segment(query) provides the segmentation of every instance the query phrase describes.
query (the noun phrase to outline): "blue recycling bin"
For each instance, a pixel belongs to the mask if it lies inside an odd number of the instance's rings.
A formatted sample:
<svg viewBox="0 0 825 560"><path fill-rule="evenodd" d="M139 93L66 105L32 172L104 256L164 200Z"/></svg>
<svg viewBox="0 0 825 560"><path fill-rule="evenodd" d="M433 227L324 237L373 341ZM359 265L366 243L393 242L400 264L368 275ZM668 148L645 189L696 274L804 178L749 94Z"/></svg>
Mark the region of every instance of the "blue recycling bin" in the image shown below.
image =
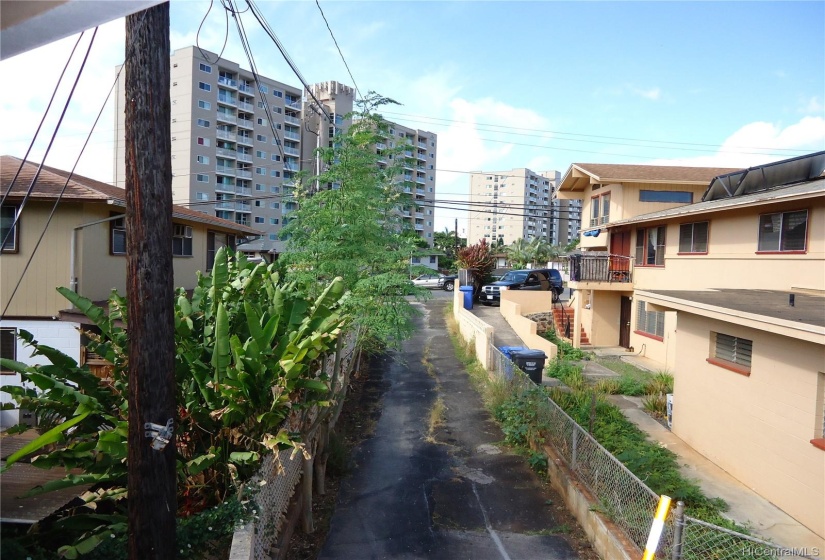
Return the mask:
<svg viewBox="0 0 825 560"><path fill-rule="evenodd" d="M504 373L505 379L509 381L513 379L513 358L512 353L518 351L527 350L529 349L525 347L515 346L503 346L498 348L507 359L504 364Z"/></svg>
<svg viewBox="0 0 825 560"><path fill-rule="evenodd" d="M460 286L460 290L463 294L463 305L464 309L469 310L473 310L473 286Z"/></svg>
<svg viewBox="0 0 825 560"><path fill-rule="evenodd" d="M540 350L523 349L521 350L510 351L513 361L536 385L542 385L542 375L546 358L546 354Z"/></svg>

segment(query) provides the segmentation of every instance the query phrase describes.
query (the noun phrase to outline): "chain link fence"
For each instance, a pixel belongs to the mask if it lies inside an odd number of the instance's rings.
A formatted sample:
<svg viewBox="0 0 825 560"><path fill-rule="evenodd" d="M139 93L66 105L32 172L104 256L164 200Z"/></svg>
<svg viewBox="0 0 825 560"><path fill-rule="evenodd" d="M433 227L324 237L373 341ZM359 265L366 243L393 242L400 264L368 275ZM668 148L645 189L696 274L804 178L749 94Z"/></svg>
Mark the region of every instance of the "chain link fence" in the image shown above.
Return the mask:
<svg viewBox="0 0 825 560"><path fill-rule="evenodd" d="M551 399L548 397L539 401L536 413L539 421L546 429L542 434L564 463L591 492L597 502L590 509L600 512L617 525L641 551L645 548L659 496L602 446ZM736 532L687 516L677 516L672 513L668 518L658 548L658 557L691 560L727 560L760 559L771 557L814 559L809 555L823 552L787 548ZM507 384L508 392L517 395L536 387L525 374L497 348L491 347L490 374L494 381Z"/></svg>

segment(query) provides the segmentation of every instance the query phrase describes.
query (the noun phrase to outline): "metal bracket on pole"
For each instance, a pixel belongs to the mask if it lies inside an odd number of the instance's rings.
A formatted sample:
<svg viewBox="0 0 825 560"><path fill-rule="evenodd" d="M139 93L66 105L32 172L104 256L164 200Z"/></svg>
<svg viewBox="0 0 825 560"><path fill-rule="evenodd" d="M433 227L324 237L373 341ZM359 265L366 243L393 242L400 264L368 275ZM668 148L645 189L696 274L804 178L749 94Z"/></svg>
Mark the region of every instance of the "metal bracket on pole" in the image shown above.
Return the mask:
<svg viewBox="0 0 825 560"><path fill-rule="evenodd" d="M145 433L145 437L152 439L151 445L154 450L160 451L164 449L171 439L173 435L173 420L171 417L167 422L165 426L149 422L144 424Z"/></svg>

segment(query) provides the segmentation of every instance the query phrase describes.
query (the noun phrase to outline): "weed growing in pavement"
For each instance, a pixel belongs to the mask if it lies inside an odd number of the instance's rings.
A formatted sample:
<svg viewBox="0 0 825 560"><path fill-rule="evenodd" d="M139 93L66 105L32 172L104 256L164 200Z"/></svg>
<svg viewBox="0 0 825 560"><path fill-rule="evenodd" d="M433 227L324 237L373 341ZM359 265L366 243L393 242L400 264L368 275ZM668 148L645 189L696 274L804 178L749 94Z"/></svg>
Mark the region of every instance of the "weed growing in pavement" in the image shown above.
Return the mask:
<svg viewBox="0 0 825 560"><path fill-rule="evenodd" d="M439 394L436 398L430 410L428 424L428 433L426 440L432 443L435 443L434 433L437 429L444 424L446 407L442 398Z"/></svg>

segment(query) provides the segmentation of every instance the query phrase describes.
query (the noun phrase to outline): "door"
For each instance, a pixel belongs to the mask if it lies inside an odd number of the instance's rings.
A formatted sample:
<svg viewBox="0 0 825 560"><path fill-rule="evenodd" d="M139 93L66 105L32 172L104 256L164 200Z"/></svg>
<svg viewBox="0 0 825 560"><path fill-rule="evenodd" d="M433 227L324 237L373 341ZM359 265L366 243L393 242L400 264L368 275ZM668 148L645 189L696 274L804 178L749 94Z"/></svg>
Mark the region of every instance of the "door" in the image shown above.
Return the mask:
<svg viewBox="0 0 825 560"><path fill-rule="evenodd" d="M621 257L629 257L630 251L630 230L625 230L618 232L612 233L610 240L610 251L609 268L611 281L629 281L630 263L630 259Z"/></svg>
<svg viewBox="0 0 825 560"><path fill-rule="evenodd" d="M631 302L630 298L626 296L621 296L620 307L619 347L629 348L630 342Z"/></svg>

